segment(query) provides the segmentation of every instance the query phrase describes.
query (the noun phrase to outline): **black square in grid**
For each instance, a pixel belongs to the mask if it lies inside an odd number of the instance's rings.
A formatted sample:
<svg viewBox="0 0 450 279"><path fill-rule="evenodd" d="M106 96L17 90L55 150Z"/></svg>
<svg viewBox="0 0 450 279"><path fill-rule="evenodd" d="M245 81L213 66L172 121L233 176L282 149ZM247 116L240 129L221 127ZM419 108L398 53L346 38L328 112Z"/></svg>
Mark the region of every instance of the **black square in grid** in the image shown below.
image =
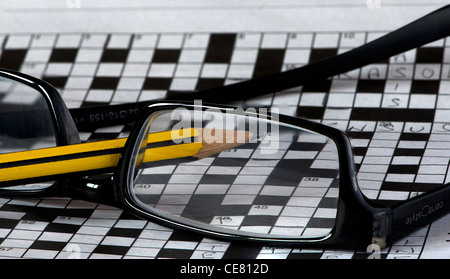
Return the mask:
<svg viewBox="0 0 450 279"><path fill-rule="evenodd" d="M37 240L28 248L31 249L48 250L61 251L67 246L67 242L62 241L62 242L51 241L47 241Z"/></svg>
<svg viewBox="0 0 450 279"><path fill-rule="evenodd" d="M171 78L146 78L143 85L142 89L147 90L168 90L170 87L172 80Z"/></svg>
<svg viewBox="0 0 450 279"><path fill-rule="evenodd" d="M73 63L75 61L78 51L78 49L74 48L57 48L53 49L50 57L49 62L69 62Z"/></svg>
<svg viewBox="0 0 450 279"><path fill-rule="evenodd" d="M199 183L204 184L229 184L233 183L236 178L236 176L232 175L220 175L207 174L203 175Z"/></svg>
<svg viewBox="0 0 450 279"><path fill-rule="evenodd" d="M177 63L179 59L181 51L180 49L155 49L153 57L152 62L157 63Z"/></svg>
<svg viewBox="0 0 450 279"><path fill-rule="evenodd" d="M69 77L60 76L56 77L46 76L41 79L49 83L56 88L62 89L65 88L68 78Z"/></svg>
<svg viewBox="0 0 450 279"><path fill-rule="evenodd" d="M224 79L208 78L201 78L197 81L196 90L203 90L212 88L219 87L224 85L225 81Z"/></svg>
<svg viewBox="0 0 450 279"><path fill-rule="evenodd" d="M440 47L423 47L417 49L416 58L416 63L441 63L443 62L444 52L444 48Z"/></svg>
<svg viewBox="0 0 450 279"><path fill-rule="evenodd" d="M430 134L428 133L421 133L415 132L417 133L412 132L410 133L402 133L400 136L399 140L404 140L421 141L428 141L430 136ZM420 128L421 127L417 128L420 129Z"/></svg>
<svg viewBox="0 0 450 279"><path fill-rule="evenodd" d="M128 246L123 246L105 245L100 245L96 247L92 253L97 254L105 254L120 255L124 255L128 252L129 248Z"/></svg>
<svg viewBox="0 0 450 279"><path fill-rule="evenodd" d="M417 165L390 165L387 171L387 173L396 174L414 174L418 172L419 166Z"/></svg>
<svg viewBox="0 0 450 279"><path fill-rule="evenodd" d="M159 258L167 258L186 259L190 259L194 251L195 250L177 249L161 249L158 253L156 257Z"/></svg>
<svg viewBox="0 0 450 279"><path fill-rule="evenodd" d="M244 226L273 226L276 222L278 218L278 216L258 215L247 215L243 220L241 225Z"/></svg>
<svg viewBox="0 0 450 279"><path fill-rule="evenodd" d="M301 170L310 170L310 166L313 160L296 159L285 159L287 160L280 161L277 165L272 171L266 181L266 185L278 185L295 186L299 184L301 180L306 174Z"/></svg>
<svg viewBox="0 0 450 279"><path fill-rule="evenodd" d="M253 78L256 78L276 73L281 72L285 53L285 49L260 49L257 58L253 74Z"/></svg>
<svg viewBox="0 0 450 279"><path fill-rule="evenodd" d="M424 149L420 149L402 148L396 148L394 152L394 156L421 156L424 154L425 150Z"/></svg>
<svg viewBox="0 0 450 279"><path fill-rule="evenodd" d="M333 228L335 224L335 219L333 218L311 218L306 227L309 228Z"/></svg>
<svg viewBox="0 0 450 279"><path fill-rule="evenodd" d="M437 93L439 92L440 82L439 80L413 80L411 86L411 93Z"/></svg>
<svg viewBox="0 0 450 279"><path fill-rule="evenodd" d="M127 237L131 237L138 238L139 236L142 232L142 230L138 229L120 228L112 228L108 231L107 236Z"/></svg>
<svg viewBox="0 0 450 279"><path fill-rule="evenodd" d="M70 233L75 234L80 228L80 226L78 225L69 224L57 223L51 223L46 226L45 231L50 232L55 232Z"/></svg>
<svg viewBox="0 0 450 279"><path fill-rule="evenodd" d="M90 88L93 89L97 89L114 90L116 89L120 79L119 77L95 77L92 82Z"/></svg>
<svg viewBox="0 0 450 279"><path fill-rule="evenodd" d="M318 61L335 56L336 54L337 56L337 48L314 48L316 49L311 49L310 57L309 59L309 63L317 62Z"/></svg>
<svg viewBox="0 0 450 279"><path fill-rule="evenodd" d="M102 54L101 61L99 62L107 62L118 63L122 63L126 62L128 56L129 50L127 49L116 49L110 48L112 49L104 49L104 50Z"/></svg>
<svg viewBox="0 0 450 279"><path fill-rule="evenodd" d="M229 34L223 33L225 34L211 34L210 37L204 61L206 63L230 63L236 39L236 34Z"/></svg>
<svg viewBox="0 0 450 279"><path fill-rule="evenodd" d="M27 49L4 49L1 54L0 61L0 67L18 71L20 68L23 62L27 52Z"/></svg>
<svg viewBox="0 0 450 279"><path fill-rule="evenodd" d="M323 107L315 107L307 106L309 107L304 106L306 107L298 107L296 111L296 116L301 118L312 119L322 119L324 115L325 108Z"/></svg>
<svg viewBox="0 0 450 279"><path fill-rule="evenodd" d="M20 221L21 220L12 219L0 218L0 228L5 228L10 229L16 227L16 226Z"/></svg>
<svg viewBox="0 0 450 279"><path fill-rule="evenodd" d="M385 85L386 81L384 80L359 80L357 86L356 92L364 92L375 93L380 92L378 93L383 93L385 89Z"/></svg>
<svg viewBox="0 0 450 279"><path fill-rule="evenodd" d="M253 204L258 205L282 205L282 206L286 205L290 198L290 196L279 196L263 195L259 195L254 199ZM295 186L297 185L292 185Z"/></svg>
<svg viewBox="0 0 450 279"><path fill-rule="evenodd" d="M256 245L252 243L249 244L245 243L231 243L222 258L225 259L256 259L260 252L263 247L262 245Z"/></svg>
<svg viewBox="0 0 450 279"><path fill-rule="evenodd" d="M321 259L323 254L318 252L316 253L312 252L306 253L308 252L303 252L301 253L290 253L287 258L288 259Z"/></svg>
<svg viewBox="0 0 450 279"><path fill-rule="evenodd" d="M329 92L331 87L331 80L329 79L327 80L322 80L318 82L310 83L303 86L302 91L303 92Z"/></svg>

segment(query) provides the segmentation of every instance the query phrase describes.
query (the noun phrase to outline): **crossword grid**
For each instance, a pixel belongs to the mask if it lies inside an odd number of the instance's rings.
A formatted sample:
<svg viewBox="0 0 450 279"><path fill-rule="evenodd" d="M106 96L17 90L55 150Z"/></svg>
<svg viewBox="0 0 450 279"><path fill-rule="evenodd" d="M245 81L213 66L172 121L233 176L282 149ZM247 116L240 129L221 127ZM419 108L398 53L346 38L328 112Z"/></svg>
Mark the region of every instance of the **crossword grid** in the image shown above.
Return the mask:
<svg viewBox="0 0 450 279"><path fill-rule="evenodd" d="M316 33L261 33L250 32L235 34L41 34L1 35L0 67L16 70L44 79L59 89L69 108L157 99L177 91L197 90L230 83L296 67L340 53L379 37L381 33L354 32ZM247 101L247 106L266 105L281 108L283 113L319 121L346 131L351 138L358 170L358 180L363 191L369 198L390 202L407 198L428 190L448 181L448 165L449 151L445 149L450 141L450 46L446 39L428 45L342 75L331 80ZM368 257L365 253L354 252L284 249L231 244L189 235L139 220L115 208L63 199L26 200L4 199L0 211L0 257L39 257L60 258L78 255L82 257L235 258L349 258ZM419 257L427 232L425 228L406 237L382 253L382 257ZM130 127L112 127L81 134L83 141L122 136Z"/></svg>

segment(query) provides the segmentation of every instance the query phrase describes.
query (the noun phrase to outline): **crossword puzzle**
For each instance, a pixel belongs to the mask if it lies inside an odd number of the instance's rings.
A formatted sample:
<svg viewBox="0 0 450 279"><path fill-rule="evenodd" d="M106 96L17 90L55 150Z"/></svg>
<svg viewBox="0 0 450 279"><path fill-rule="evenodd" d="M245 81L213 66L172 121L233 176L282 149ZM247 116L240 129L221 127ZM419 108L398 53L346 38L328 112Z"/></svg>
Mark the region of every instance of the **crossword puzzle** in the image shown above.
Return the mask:
<svg viewBox="0 0 450 279"><path fill-rule="evenodd" d="M288 33L267 33L245 32L224 34L193 33L137 34L43 34L1 35L0 67L19 71L43 79L59 89L68 107L73 108L159 99L179 91L201 90L290 69L344 52L379 37L381 33L358 32ZM449 182L450 132L450 44L444 39L316 84L300 87L238 103L248 106L268 106L280 108L282 113L321 122L345 131L351 138L360 187L367 197L388 204L407 199ZM11 258L222 258L289 258L366 258L371 255L365 252L279 248L223 242L172 230L134 217L121 210L103 205L62 198L40 199L0 199L0 257ZM424 227L380 252L382 258L420 258L430 227ZM231 166L226 153L218 156L209 168L230 172L226 175L204 175L208 184L232 183L236 178L236 168L245 168L252 161L243 149L236 149L238 153ZM130 128L126 125L80 132L83 142L125 136ZM259 177L261 171L272 172L271 166L252 166ZM183 175L196 175L194 168L187 168Z"/></svg>

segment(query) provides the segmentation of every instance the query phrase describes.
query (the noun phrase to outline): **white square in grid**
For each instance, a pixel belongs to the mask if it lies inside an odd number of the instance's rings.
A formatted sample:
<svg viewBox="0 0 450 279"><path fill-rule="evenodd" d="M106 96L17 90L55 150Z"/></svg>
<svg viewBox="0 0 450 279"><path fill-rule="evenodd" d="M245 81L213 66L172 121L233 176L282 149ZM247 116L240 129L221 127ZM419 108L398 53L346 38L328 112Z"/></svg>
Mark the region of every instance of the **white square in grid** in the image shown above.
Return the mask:
<svg viewBox="0 0 450 279"><path fill-rule="evenodd" d="M229 194L225 196L222 202L222 205L226 205L243 204L252 204L255 197L254 195L231 195Z"/></svg>
<svg viewBox="0 0 450 279"><path fill-rule="evenodd" d="M307 48L309 49L312 45L313 38L313 34L309 33L290 33L288 37L287 48Z"/></svg>
<svg viewBox="0 0 450 279"><path fill-rule="evenodd" d="M139 90L141 89L145 79L144 77L121 77L117 87L118 90Z"/></svg>
<svg viewBox="0 0 450 279"><path fill-rule="evenodd" d="M94 90L94 89L89 91L87 96L86 101L97 102L109 102L111 99L113 92L112 90L103 90L99 89Z"/></svg>
<svg viewBox="0 0 450 279"><path fill-rule="evenodd" d="M385 84L385 93L401 93L408 94L410 93L411 85L411 81L409 80L387 80Z"/></svg>
<svg viewBox="0 0 450 279"><path fill-rule="evenodd" d="M254 66L252 65L237 65L231 64L229 67L227 78L245 79L249 79L251 78L253 74Z"/></svg>
<svg viewBox="0 0 450 279"><path fill-rule="evenodd" d="M338 108L336 109L330 108L326 108L324 114L324 119L337 119L335 120L341 119L345 120L349 119L351 111L351 109L347 109L343 108L342 109Z"/></svg>
<svg viewBox="0 0 450 279"><path fill-rule="evenodd" d="M273 101L273 105L278 106L286 105L287 106L293 106L297 107L298 103L300 99L300 94L296 93L298 92L288 93L284 93L283 92L275 94Z"/></svg>
<svg viewBox="0 0 450 279"><path fill-rule="evenodd" d="M367 35L367 41L366 41L367 43L379 38L387 34L385 33L387 32L369 32Z"/></svg>
<svg viewBox="0 0 450 279"><path fill-rule="evenodd" d="M395 94L385 93L383 97L382 103L382 107L387 108L405 108L408 106L409 96L410 95L402 94Z"/></svg>
<svg viewBox="0 0 450 279"><path fill-rule="evenodd" d="M32 76L39 77L37 78L42 77L46 67L46 62L34 62L30 63L24 63L21 68L20 71L23 73L28 74Z"/></svg>
<svg viewBox="0 0 450 279"><path fill-rule="evenodd" d="M450 63L450 46L448 45L447 45L444 49L443 62L444 63ZM447 43L448 44L448 41Z"/></svg>
<svg viewBox="0 0 450 279"><path fill-rule="evenodd" d="M407 51L393 56L389 58L390 65L391 64L412 64L415 62L416 54L416 49L412 49L412 50Z"/></svg>
<svg viewBox="0 0 450 279"><path fill-rule="evenodd" d="M357 93L355 99L354 107L380 107L382 98L382 94L374 93Z"/></svg>
<svg viewBox="0 0 450 279"><path fill-rule="evenodd" d="M286 48L287 40L287 34L285 33L279 33L281 34L273 33L265 33L263 36L262 41L261 48L278 48L282 49Z"/></svg>
<svg viewBox="0 0 450 279"><path fill-rule="evenodd" d="M258 50L254 49L237 49L233 52L231 60L232 63L255 63L257 58L258 52Z"/></svg>
<svg viewBox="0 0 450 279"><path fill-rule="evenodd" d="M219 184L215 185L207 184L199 184L196 190L195 194L225 194L227 191L229 187L229 185L223 185Z"/></svg>
<svg viewBox="0 0 450 279"><path fill-rule="evenodd" d="M81 47L98 48L102 48L104 47L107 40L107 35L99 34L90 34L83 36L81 42Z"/></svg>
<svg viewBox="0 0 450 279"><path fill-rule="evenodd" d="M173 34L161 34L157 46L157 48L166 49L178 49L182 48L184 37L183 35Z"/></svg>
<svg viewBox="0 0 450 279"><path fill-rule="evenodd" d="M69 76L70 73L72 68L72 63L49 63L46 71L46 75L49 76Z"/></svg>
<svg viewBox="0 0 450 279"><path fill-rule="evenodd" d="M436 103L436 108L441 109L449 109L450 107L450 95L439 95L438 98L437 105Z"/></svg>
<svg viewBox="0 0 450 279"><path fill-rule="evenodd" d="M141 94L140 94L138 102L139 101L144 101L149 100L160 99L165 97L167 93L165 90L142 90Z"/></svg>
<svg viewBox="0 0 450 279"><path fill-rule="evenodd" d="M195 78L174 78L170 86L170 89L176 91L182 91L189 90L187 91L195 90L197 83L197 79Z"/></svg>
<svg viewBox="0 0 450 279"><path fill-rule="evenodd" d="M314 106L321 107L323 106L323 102L326 94L324 93L302 93L300 101L300 106Z"/></svg>
<svg viewBox="0 0 450 279"><path fill-rule="evenodd" d="M412 79L414 72L414 66L411 64L407 64L403 65L399 64L391 64L389 65L388 74L388 80L394 80L392 79L399 80L405 80L411 82L410 80Z"/></svg>
<svg viewBox="0 0 450 279"><path fill-rule="evenodd" d="M51 54L51 50L49 49L29 49L24 60L25 64L27 62L47 62L49 59Z"/></svg>
<svg viewBox="0 0 450 279"><path fill-rule="evenodd" d="M420 80L436 80L440 78L441 74L440 75L441 68L441 64L424 64L420 63L422 64L416 64L415 67L415 73L414 78Z"/></svg>
<svg viewBox="0 0 450 279"><path fill-rule="evenodd" d="M360 77L362 79L376 79L374 80L382 79L386 79L388 68L387 70L387 65L381 64L372 64L364 67L362 67Z"/></svg>
<svg viewBox="0 0 450 279"><path fill-rule="evenodd" d="M318 208L314 215L314 218L329 218L331 219L336 218L337 214L337 209L333 208Z"/></svg>
<svg viewBox="0 0 450 279"><path fill-rule="evenodd" d="M174 73L176 65L177 64L169 63L153 63L152 65L151 63L150 69L148 75L148 77L172 77Z"/></svg>
<svg viewBox="0 0 450 279"><path fill-rule="evenodd" d="M411 93L410 98L409 108L421 108L434 109L436 106L436 95L432 94L412 94Z"/></svg>
<svg viewBox="0 0 450 279"><path fill-rule="evenodd" d="M180 63L203 63L206 52L206 50L202 49L183 49L181 52L179 60Z"/></svg>
<svg viewBox="0 0 450 279"><path fill-rule="evenodd" d="M153 57L154 51L153 49L131 49L129 52L127 59L127 62L131 62L131 63L135 62L140 63L149 63Z"/></svg>
<svg viewBox="0 0 450 279"><path fill-rule="evenodd" d="M158 36L153 34L138 34L133 37L132 46L132 48L153 48L155 47L157 42Z"/></svg>
<svg viewBox="0 0 450 279"><path fill-rule="evenodd" d="M305 64L309 62L310 54L310 49L286 49L285 55L284 58L284 63L287 64Z"/></svg>
<svg viewBox="0 0 450 279"><path fill-rule="evenodd" d="M248 33L242 33L238 34L237 39L235 45L236 48L259 48L261 43L262 38L262 34Z"/></svg>
<svg viewBox="0 0 450 279"><path fill-rule="evenodd" d="M149 66L148 64L132 63L126 63L122 73L122 76L127 77L144 77L148 74L147 73Z"/></svg>
<svg viewBox="0 0 450 279"><path fill-rule="evenodd" d="M314 39L314 43L313 48L337 48L338 46L339 38L339 34L337 33L316 33Z"/></svg>
<svg viewBox="0 0 450 279"><path fill-rule="evenodd" d="M364 44L366 39L366 33L362 32L343 32L345 33L341 33L339 45L342 48L354 48L360 46Z"/></svg>
<svg viewBox="0 0 450 279"><path fill-rule="evenodd" d="M96 63L100 61L103 51L102 49L86 49L80 48L82 49L79 49L76 59L76 62L85 62Z"/></svg>
<svg viewBox="0 0 450 279"><path fill-rule="evenodd" d="M192 63L188 64L178 64L178 65L175 72L175 77L192 77L190 78L198 77L200 74L201 69L202 65L198 63Z"/></svg>
<svg viewBox="0 0 450 279"><path fill-rule="evenodd" d="M46 47L51 48L55 44L56 36L57 35L34 35L31 44L30 48L39 47Z"/></svg>
<svg viewBox="0 0 450 279"><path fill-rule="evenodd" d="M333 79L331 83L330 92L347 92L352 93L356 91L357 86L358 82L357 80L337 79Z"/></svg>
<svg viewBox="0 0 450 279"><path fill-rule="evenodd" d="M67 81L66 84L65 88L68 89L89 89L93 79L92 77L82 77L70 76Z"/></svg>
<svg viewBox="0 0 450 279"><path fill-rule="evenodd" d="M124 64L122 63L100 63L97 71L96 76L114 77L118 77L121 75Z"/></svg>
<svg viewBox="0 0 450 279"><path fill-rule="evenodd" d="M209 35L205 34L187 34L184 43L184 48L205 48L208 46L209 40Z"/></svg>
<svg viewBox="0 0 450 279"><path fill-rule="evenodd" d="M348 93L332 93L332 91L329 95L328 101L327 105L330 107L352 107L353 104L354 94Z"/></svg>
<svg viewBox="0 0 450 279"><path fill-rule="evenodd" d="M201 77L206 78L225 78L228 68L228 64L216 63L205 63L201 72Z"/></svg>
<svg viewBox="0 0 450 279"><path fill-rule="evenodd" d="M70 35L66 34L64 35L59 35L57 38L56 44L55 47L58 48L78 48L80 45L81 39L81 35Z"/></svg>
<svg viewBox="0 0 450 279"><path fill-rule="evenodd" d="M85 63L75 63L75 65L73 65L71 75L74 76L94 76L96 71L97 71L97 64Z"/></svg>
<svg viewBox="0 0 450 279"><path fill-rule="evenodd" d="M119 35L115 34L110 36L108 41L107 48L112 48L117 49L117 48L121 49L125 49L129 48L131 37L131 35Z"/></svg>
<svg viewBox="0 0 450 279"><path fill-rule="evenodd" d="M30 44L31 38L31 36L29 35L9 35L8 38L4 47L5 49L14 48L28 48Z"/></svg>

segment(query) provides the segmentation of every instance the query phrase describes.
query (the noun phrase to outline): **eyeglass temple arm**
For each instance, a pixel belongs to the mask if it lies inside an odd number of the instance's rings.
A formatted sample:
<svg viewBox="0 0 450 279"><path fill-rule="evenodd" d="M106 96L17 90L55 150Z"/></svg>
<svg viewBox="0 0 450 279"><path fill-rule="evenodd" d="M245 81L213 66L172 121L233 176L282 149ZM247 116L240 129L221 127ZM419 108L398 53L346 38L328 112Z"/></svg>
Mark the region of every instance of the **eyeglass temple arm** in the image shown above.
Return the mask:
<svg viewBox="0 0 450 279"><path fill-rule="evenodd" d="M392 227L393 231L400 229L406 229L426 225L450 213L450 183L436 189L413 198L393 207L392 210Z"/></svg>
<svg viewBox="0 0 450 279"><path fill-rule="evenodd" d="M342 54L291 70L215 88L194 92L182 92L173 94L167 97L166 100L202 100L206 102L227 103L239 100L243 100L276 92L303 85L321 81L327 78L385 59L450 35L450 5L447 5L401 28L364 45ZM127 104L88 108L74 109L70 110L79 128L100 127L129 123L134 121L139 111L148 102L140 102Z"/></svg>
<svg viewBox="0 0 450 279"><path fill-rule="evenodd" d="M170 98L184 98L208 100L212 100L216 102L226 102L246 99L295 87L320 81L330 77L356 69L369 64L374 63L409 50L437 40L446 37L450 35L450 5L447 5L401 28L364 45L339 55L310 64L302 67L271 75L225 86L188 94L178 94Z"/></svg>

